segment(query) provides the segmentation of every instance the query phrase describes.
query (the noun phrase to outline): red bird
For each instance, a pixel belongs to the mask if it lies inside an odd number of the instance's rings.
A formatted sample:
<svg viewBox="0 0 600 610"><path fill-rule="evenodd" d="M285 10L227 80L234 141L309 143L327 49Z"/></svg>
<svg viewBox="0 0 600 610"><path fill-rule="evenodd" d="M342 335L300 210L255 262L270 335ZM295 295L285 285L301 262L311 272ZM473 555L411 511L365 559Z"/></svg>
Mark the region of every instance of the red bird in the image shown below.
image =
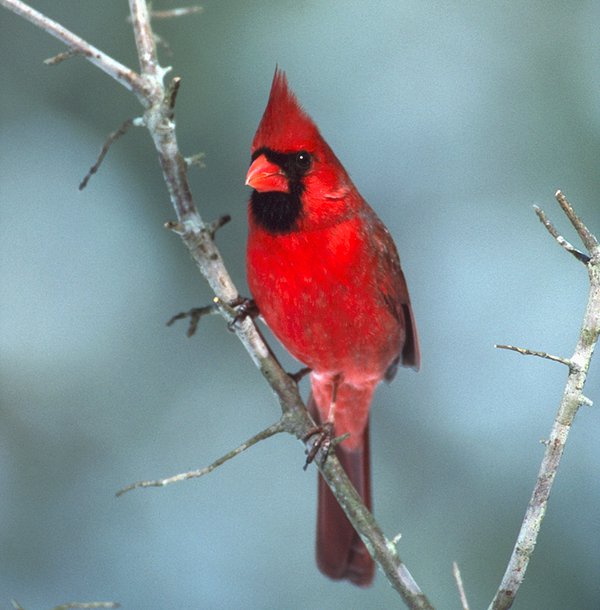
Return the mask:
<svg viewBox="0 0 600 610"><path fill-rule="evenodd" d="M261 316L290 353L312 370L309 408L319 423L332 423L334 436L351 435L337 447L337 456L367 506L371 506L369 451L369 410L375 388L384 379L390 382L400 364L418 369L420 360L418 340L408 292L395 245L386 227L356 189L346 171L288 87L285 73L276 69L268 102L252 144L252 160L245 183L254 189L249 202L249 232L247 252L247 271L250 290ZM323 480L319 477L317 535L317 562L321 572L334 579L346 578L360 586L371 584L375 566L365 547Z"/></svg>

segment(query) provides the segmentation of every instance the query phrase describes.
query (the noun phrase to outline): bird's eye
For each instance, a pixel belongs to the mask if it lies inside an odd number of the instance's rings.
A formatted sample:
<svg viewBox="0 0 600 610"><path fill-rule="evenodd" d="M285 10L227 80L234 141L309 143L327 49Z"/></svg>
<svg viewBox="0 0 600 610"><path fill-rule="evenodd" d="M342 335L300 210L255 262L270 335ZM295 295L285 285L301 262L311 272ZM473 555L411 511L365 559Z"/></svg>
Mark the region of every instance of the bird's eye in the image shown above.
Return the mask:
<svg viewBox="0 0 600 610"><path fill-rule="evenodd" d="M312 162L312 158L311 154L306 151L301 151L297 153L295 159L295 163L298 169L304 171L308 170Z"/></svg>

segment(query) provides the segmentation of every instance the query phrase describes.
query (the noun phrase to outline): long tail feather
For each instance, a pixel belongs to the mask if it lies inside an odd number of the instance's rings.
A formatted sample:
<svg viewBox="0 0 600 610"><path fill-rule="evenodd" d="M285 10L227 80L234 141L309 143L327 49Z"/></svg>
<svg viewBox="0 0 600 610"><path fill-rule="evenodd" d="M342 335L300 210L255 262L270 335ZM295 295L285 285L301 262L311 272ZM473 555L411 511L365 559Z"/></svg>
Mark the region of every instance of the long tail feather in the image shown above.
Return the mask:
<svg viewBox="0 0 600 610"><path fill-rule="evenodd" d="M375 568L374 563L361 539L350 523L324 480L319 475L318 487L317 539L316 546L317 564L322 573L333 579L347 579L359 586L368 586L373 580ZM368 508L371 509L370 455L369 440L369 428L368 423L363 433L362 443L355 449L347 449L342 446L336 447L336 454L347 474ZM313 417L319 418L319 414L311 394L309 401L309 408Z"/></svg>

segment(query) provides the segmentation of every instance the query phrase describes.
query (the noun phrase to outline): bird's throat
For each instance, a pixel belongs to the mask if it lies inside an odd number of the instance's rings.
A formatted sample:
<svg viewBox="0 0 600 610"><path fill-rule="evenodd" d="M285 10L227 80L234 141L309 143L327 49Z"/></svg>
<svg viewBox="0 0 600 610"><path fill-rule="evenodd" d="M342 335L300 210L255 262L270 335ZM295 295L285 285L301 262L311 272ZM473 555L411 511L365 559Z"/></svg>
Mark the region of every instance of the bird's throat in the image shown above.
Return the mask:
<svg viewBox="0 0 600 610"><path fill-rule="evenodd" d="M297 228L297 224L302 212L301 196L299 190L292 187L289 193L275 191L263 192L253 191L250 200L250 209L254 222L262 228L267 231L274 234L282 234L292 232Z"/></svg>

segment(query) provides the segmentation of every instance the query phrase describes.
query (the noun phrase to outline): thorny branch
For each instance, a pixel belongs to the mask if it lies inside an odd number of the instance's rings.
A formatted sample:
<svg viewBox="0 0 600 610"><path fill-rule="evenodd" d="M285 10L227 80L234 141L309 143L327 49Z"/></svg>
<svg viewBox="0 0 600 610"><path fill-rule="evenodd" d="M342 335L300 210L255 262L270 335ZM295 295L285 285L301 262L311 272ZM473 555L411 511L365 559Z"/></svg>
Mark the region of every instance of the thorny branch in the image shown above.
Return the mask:
<svg viewBox="0 0 600 610"><path fill-rule="evenodd" d="M131 18L140 65L140 74L117 62L55 22L18 0L0 0L0 4L25 18L65 43L72 52L86 58L137 95L144 109L143 122L153 139L173 207L178 220L170 224L179 234L221 304L233 303L238 299L238 292L229 275L213 239L214 225L204 223L193 200L187 176L187 163L180 153L177 142L173 112L174 95L162 84L168 70L160 66L157 56L149 11L145 0L129 0ZM415 609L428 609L433 608L401 560L395 548L385 536L363 503L335 456L331 455L325 461L317 459L315 463L353 525L391 584L401 595L408 607ZM262 338L250 316L235 324L235 332L279 400L285 423L285 431L302 440L315 425L300 398L296 382L281 367ZM221 312L230 322L233 318L225 307L220 307ZM309 440L307 444L309 451L313 443Z"/></svg>
<svg viewBox="0 0 600 610"><path fill-rule="evenodd" d="M597 240L577 215L561 191L557 191L556 198L567 217L576 230L589 254L578 251L562 237L540 209L536 207L536 213L550 233L562 247L586 265L590 284L588 300L579 337L573 355L569 358L560 358L546 353L509 346L496 346L514 350L522 354L538 356L559 362L568 366L569 372L561 401L548 439L544 444L546 448L532 495L526 510L525 516L503 579L488 610L505 610L511 607L523 579L536 544L538 534L545 514L550 493L573 421L581 405L591 405L591 400L582 394L591 360L600 332L600 248Z"/></svg>

